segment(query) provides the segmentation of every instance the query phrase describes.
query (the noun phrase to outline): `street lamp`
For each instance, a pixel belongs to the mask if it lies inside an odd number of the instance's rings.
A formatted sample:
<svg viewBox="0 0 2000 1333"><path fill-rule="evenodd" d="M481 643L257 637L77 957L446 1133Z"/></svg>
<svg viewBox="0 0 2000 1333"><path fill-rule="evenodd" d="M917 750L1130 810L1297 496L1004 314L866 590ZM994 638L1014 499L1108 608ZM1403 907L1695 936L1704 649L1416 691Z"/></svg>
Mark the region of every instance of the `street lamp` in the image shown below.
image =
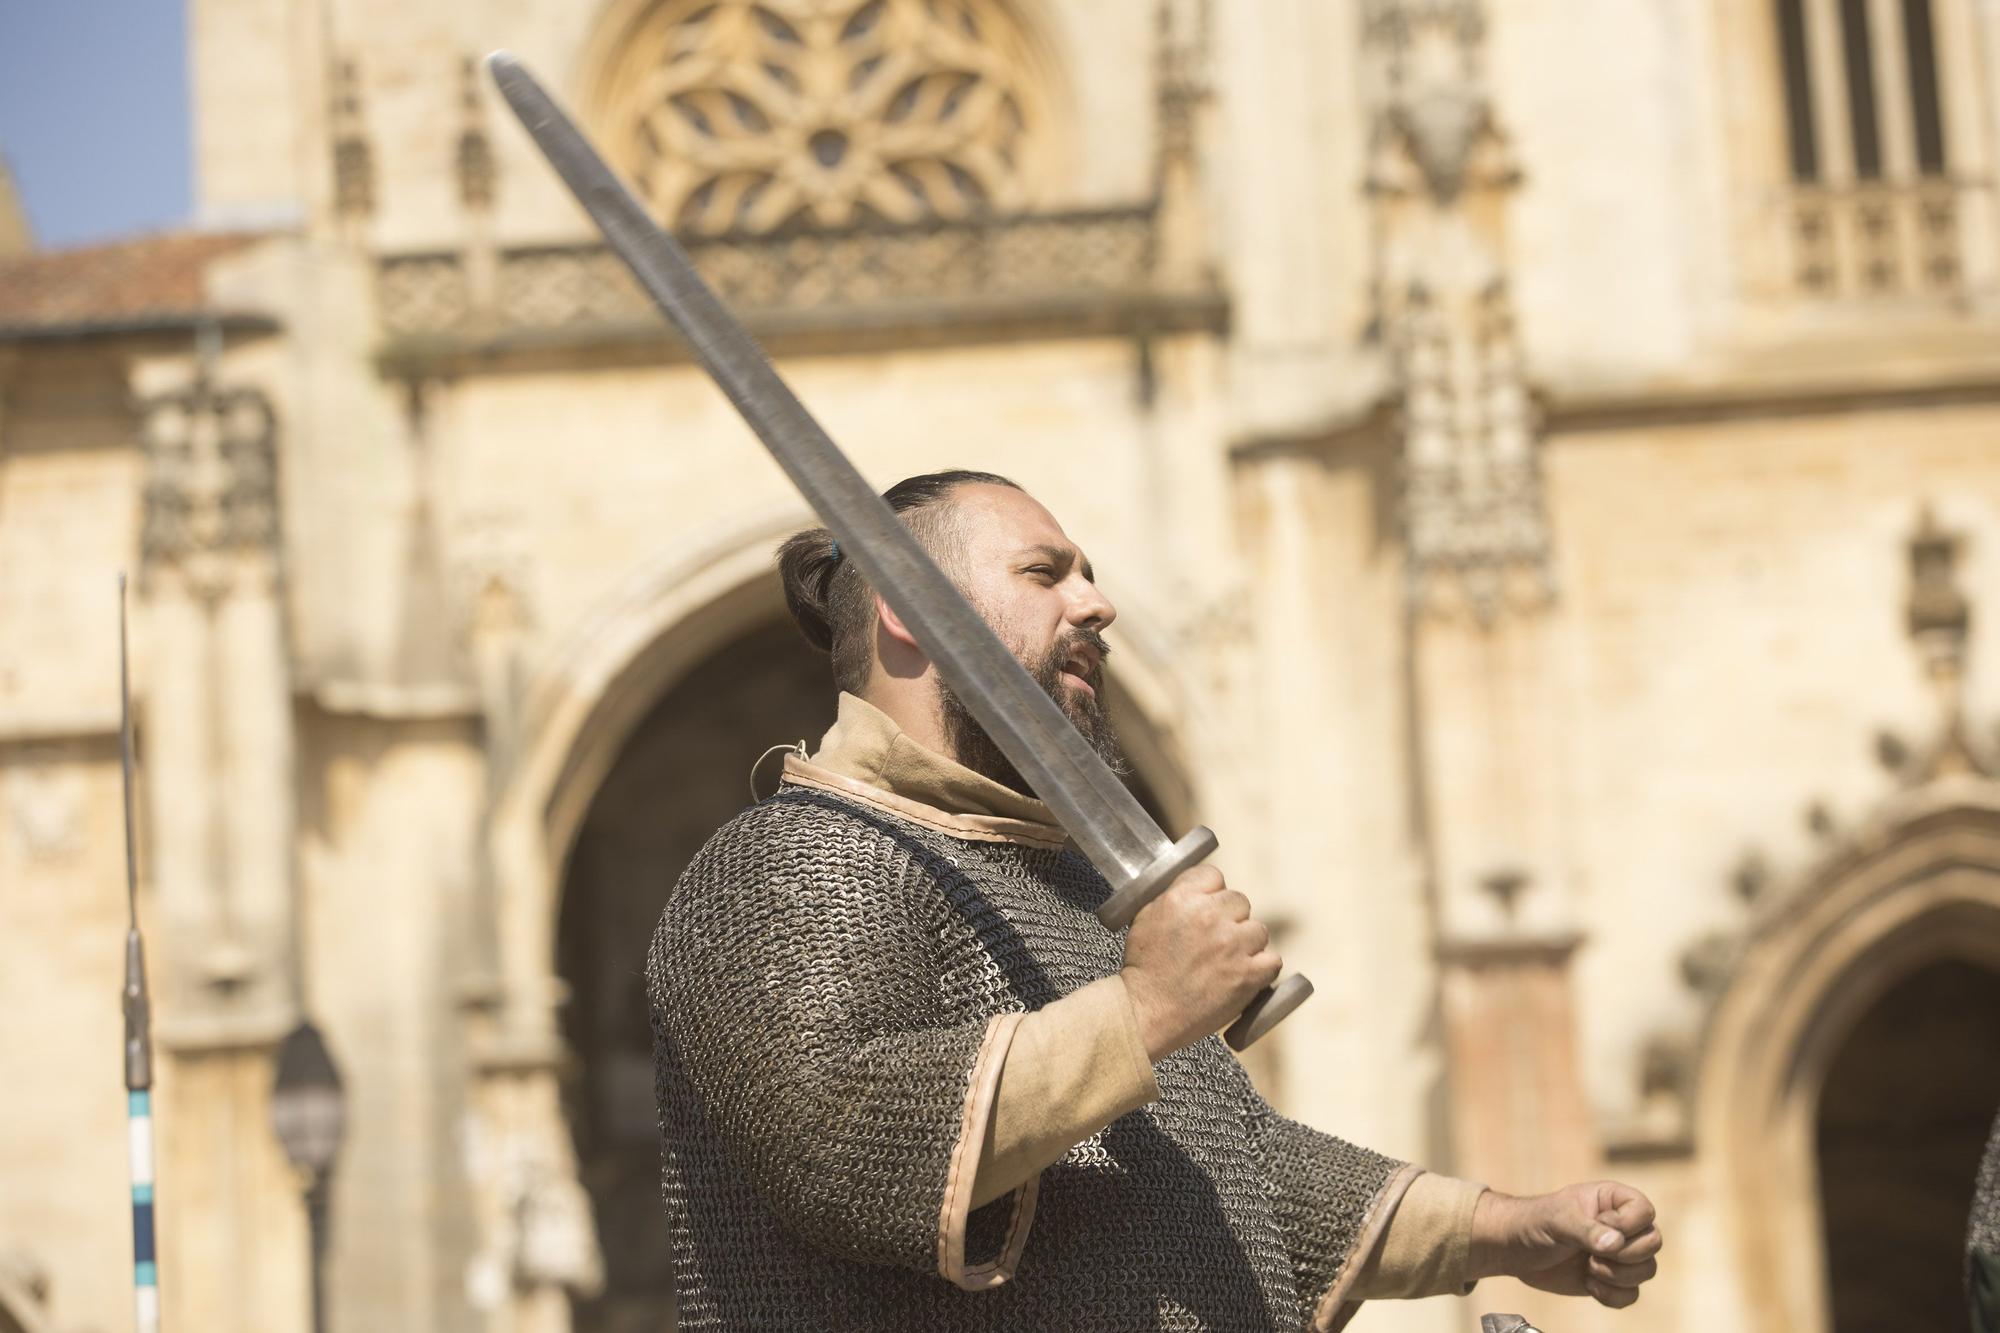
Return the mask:
<svg viewBox="0 0 2000 1333"><path fill-rule="evenodd" d="M345 1104L341 1079L322 1036L310 1022L303 1022L285 1037L278 1050L272 1104L274 1130L290 1163L306 1177L305 1199L310 1229L313 1330L324 1333L323 1265L327 1234L328 1182L345 1133Z"/></svg>

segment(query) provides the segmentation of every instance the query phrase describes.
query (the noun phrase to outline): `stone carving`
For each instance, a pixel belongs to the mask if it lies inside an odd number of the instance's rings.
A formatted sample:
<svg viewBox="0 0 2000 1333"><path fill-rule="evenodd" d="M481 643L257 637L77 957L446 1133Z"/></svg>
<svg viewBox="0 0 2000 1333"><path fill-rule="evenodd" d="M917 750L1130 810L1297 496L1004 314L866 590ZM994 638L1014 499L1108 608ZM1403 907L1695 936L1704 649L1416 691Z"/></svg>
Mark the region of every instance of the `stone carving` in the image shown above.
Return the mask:
<svg viewBox="0 0 2000 1333"><path fill-rule="evenodd" d="M1515 177L1486 94L1478 83L1478 61L1486 23L1477 0L1379 0L1366 11L1366 38L1383 51L1391 97L1377 114L1377 150L1395 142L1418 169L1431 197L1441 206L1457 202L1479 156L1490 184L1510 185Z"/></svg>
<svg viewBox="0 0 2000 1333"><path fill-rule="evenodd" d="M1158 121L1155 146L1154 191L1158 217L1157 264L1161 283L1171 286L1206 285L1212 281L1213 252L1208 240L1208 208L1201 185L1203 127L1212 98L1210 0L1158 0L1156 12L1156 109ZM1141 402L1150 403L1153 389L1150 346L1141 339Z"/></svg>
<svg viewBox="0 0 2000 1333"><path fill-rule="evenodd" d="M635 27L609 85L605 140L642 194L677 229L696 233L761 232L789 226L838 226L871 219L902 221L1021 209L1038 177L1047 111L1027 36L1005 8L988 0L675 0L660 5Z"/></svg>
<svg viewBox="0 0 2000 1333"><path fill-rule="evenodd" d="M1533 887L1533 878L1523 867L1510 865L1502 865L1493 868L1480 877L1479 887L1496 901L1503 918L1510 925L1514 923L1520 899Z"/></svg>
<svg viewBox="0 0 2000 1333"><path fill-rule="evenodd" d="M559 1287L581 1295L593 1295L603 1288L603 1266L589 1196L572 1173L542 1169L528 1174L519 1184L513 1199L516 1243L514 1265L516 1279L524 1285Z"/></svg>
<svg viewBox="0 0 2000 1333"><path fill-rule="evenodd" d="M495 512L468 515L460 524L454 543L458 555L453 564L454 593L466 639L473 642L491 638L512 638L531 628L534 622L528 591L531 579L531 559L518 517Z"/></svg>
<svg viewBox="0 0 2000 1333"><path fill-rule="evenodd" d="M1209 0L1160 0L1157 12L1157 97L1160 119L1157 147L1162 164L1192 158L1198 109L1211 97L1210 59L1211 8Z"/></svg>
<svg viewBox="0 0 2000 1333"><path fill-rule="evenodd" d="M1684 949L1680 957L1680 969L1683 980L1690 989L1701 995L1711 997L1719 995L1726 986L1738 960L1741 942L1736 932L1719 930L1705 933Z"/></svg>
<svg viewBox="0 0 2000 1333"><path fill-rule="evenodd" d="M361 220L373 214L375 203L375 174L371 148L362 123L361 82L357 62L350 59L340 61L333 75L333 91L330 108L333 214L345 221Z"/></svg>
<svg viewBox="0 0 2000 1333"><path fill-rule="evenodd" d="M476 1120L467 1124L464 1145L473 1178L494 1181L497 1214L487 1233L487 1244L469 1262L466 1276L468 1295L476 1308L500 1309L511 1291L549 1289L587 1297L602 1291L604 1280L603 1260L588 1194L572 1170L538 1150L535 1137L517 1129L492 1136Z"/></svg>
<svg viewBox="0 0 2000 1333"><path fill-rule="evenodd" d="M1964 687L1972 609L1956 578L1961 538L1942 529L1931 507L1924 506L1909 542L1910 589L1905 620L1928 680L1936 696L1941 721L1936 739L1904 771L1904 782L1914 784L1956 774L1997 775L1992 757L1976 746L1969 735L1964 714Z"/></svg>
<svg viewBox="0 0 2000 1333"><path fill-rule="evenodd" d="M153 398L142 404L142 435L147 463L142 553L146 567L177 566L197 585L214 586L223 576L222 562L236 552L274 553L280 531L276 482L276 417L269 399L257 388L225 388L215 385L204 363L187 389Z"/></svg>
<svg viewBox="0 0 2000 1333"><path fill-rule="evenodd" d="M1731 876L1731 886L1739 900L1747 904L1754 905L1762 898L1770 885L1772 877L1771 871L1762 853L1754 848L1745 852Z"/></svg>
<svg viewBox="0 0 2000 1333"><path fill-rule="evenodd" d="M531 598L532 568L526 541L515 517L492 512L467 516L455 535L451 590L463 643L472 666L486 728L491 796L496 794L511 761L524 684L523 641L536 622Z"/></svg>
<svg viewBox="0 0 2000 1333"><path fill-rule="evenodd" d="M1526 383L1505 269L1504 203L1519 178L1482 81L1479 64L1486 23L1475 0L1374 0L1365 11L1364 33L1387 90L1375 113L1368 186L1380 236L1374 330L1391 355L1401 400L1402 506L1412 603L1424 605L1439 573L1452 575L1478 620L1491 621L1511 593L1539 604L1553 594L1538 448L1539 423Z"/></svg>
<svg viewBox="0 0 2000 1333"><path fill-rule="evenodd" d="M83 849L83 819L88 787L82 770L74 764L63 764L60 750L35 748L18 756L7 772L6 809L15 840L26 859L33 861L59 861L71 858Z"/></svg>
<svg viewBox="0 0 2000 1333"><path fill-rule="evenodd" d="M467 210L483 212L492 209L497 193L497 167L486 127L477 63L471 56L462 59L460 71L462 127L458 138L454 163L460 201Z"/></svg>
<svg viewBox="0 0 2000 1333"><path fill-rule="evenodd" d="M687 247L697 266L732 308L749 315L920 305L934 314L938 306L1136 297L1151 291L1156 242L1155 210L1135 208L1019 218L936 221L908 226L696 239ZM601 245L513 248L500 254L494 321L500 328L552 330L655 325L658 318L619 260ZM406 338L469 332L475 327L469 268L458 254L416 254L384 258L377 269L378 304L387 331Z"/></svg>

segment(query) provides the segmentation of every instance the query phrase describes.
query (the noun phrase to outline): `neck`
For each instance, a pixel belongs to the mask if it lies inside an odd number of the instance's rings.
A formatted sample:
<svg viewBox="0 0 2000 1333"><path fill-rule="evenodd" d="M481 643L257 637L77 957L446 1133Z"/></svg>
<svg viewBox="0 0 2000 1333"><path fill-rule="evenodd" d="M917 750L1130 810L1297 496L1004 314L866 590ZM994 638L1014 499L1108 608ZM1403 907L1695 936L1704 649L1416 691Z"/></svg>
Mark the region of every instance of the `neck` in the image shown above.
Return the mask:
<svg viewBox="0 0 2000 1333"><path fill-rule="evenodd" d="M878 670L865 688L858 692L861 698L888 716L911 741L931 752L959 762L955 746L944 725L933 671L927 667L919 676L893 677Z"/></svg>

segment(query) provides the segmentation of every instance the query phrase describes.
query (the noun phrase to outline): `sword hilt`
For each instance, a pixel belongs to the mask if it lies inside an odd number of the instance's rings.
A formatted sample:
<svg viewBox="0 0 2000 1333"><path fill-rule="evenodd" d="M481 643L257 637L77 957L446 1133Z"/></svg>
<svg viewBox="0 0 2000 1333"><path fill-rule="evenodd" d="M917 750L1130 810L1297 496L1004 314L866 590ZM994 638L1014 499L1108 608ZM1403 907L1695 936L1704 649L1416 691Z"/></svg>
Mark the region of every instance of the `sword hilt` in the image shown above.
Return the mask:
<svg viewBox="0 0 2000 1333"><path fill-rule="evenodd" d="M1129 927L1140 911L1165 891L1179 875L1206 859L1219 845L1216 835L1205 826L1197 826L1165 853L1116 890L1096 912L1101 922L1113 932ZM1312 994L1312 983L1301 974L1293 974L1260 991L1222 1035L1232 1049L1242 1051L1268 1033Z"/></svg>

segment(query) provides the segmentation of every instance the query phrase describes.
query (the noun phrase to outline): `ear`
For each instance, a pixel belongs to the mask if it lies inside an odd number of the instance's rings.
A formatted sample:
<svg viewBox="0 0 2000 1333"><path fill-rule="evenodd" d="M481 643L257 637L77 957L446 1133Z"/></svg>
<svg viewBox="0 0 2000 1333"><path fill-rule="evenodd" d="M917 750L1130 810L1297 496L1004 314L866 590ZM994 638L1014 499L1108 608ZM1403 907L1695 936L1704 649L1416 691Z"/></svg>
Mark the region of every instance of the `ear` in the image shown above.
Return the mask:
<svg viewBox="0 0 2000 1333"><path fill-rule="evenodd" d="M891 639L921 653L913 636L897 614L880 595L876 594L874 598L876 613L880 630Z"/></svg>

